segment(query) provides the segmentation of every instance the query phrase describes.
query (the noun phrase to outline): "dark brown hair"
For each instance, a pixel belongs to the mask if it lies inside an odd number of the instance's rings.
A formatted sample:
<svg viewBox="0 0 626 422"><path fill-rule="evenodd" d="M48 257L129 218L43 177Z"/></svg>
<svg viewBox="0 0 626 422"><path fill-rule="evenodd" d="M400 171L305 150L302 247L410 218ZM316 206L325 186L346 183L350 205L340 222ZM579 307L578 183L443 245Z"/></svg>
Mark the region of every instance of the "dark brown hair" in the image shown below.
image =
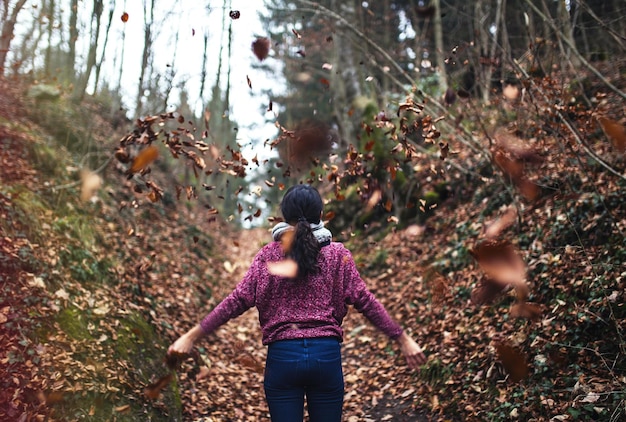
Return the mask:
<svg viewBox="0 0 626 422"><path fill-rule="evenodd" d="M281 211L286 222L294 226L295 228L294 238L287 255L291 258L295 260L298 266L298 278L304 278L311 274L315 274L319 272L318 258L321 247L312 230L310 224L319 224L323 205L322 200L318 191L310 185L303 184L293 186L287 190L281 203Z"/></svg>

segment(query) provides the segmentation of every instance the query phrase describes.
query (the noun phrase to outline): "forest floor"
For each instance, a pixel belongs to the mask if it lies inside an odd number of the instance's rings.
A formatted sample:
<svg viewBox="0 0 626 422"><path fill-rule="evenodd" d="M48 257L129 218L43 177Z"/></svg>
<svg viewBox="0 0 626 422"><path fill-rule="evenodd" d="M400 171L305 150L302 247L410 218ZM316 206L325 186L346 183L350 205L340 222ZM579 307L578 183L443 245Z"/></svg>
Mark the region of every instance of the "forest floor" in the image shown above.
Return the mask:
<svg viewBox="0 0 626 422"><path fill-rule="evenodd" d="M493 169L467 184L449 181L456 194L438 204L437 211L419 226L372 225L369 230L344 236L367 285L410 334L425 347L428 362L419 372L408 369L397 347L354 310L344 321L345 421L355 421L618 420L626 414L626 306L626 248L625 163L586 111L575 107L569 112L587 133L587 146L618 171L609 173L571 139L563 125L529 119L514 122L520 132L541 134L526 140L544 157L540 165L527 171L543 186L541 197L531 203L514 194ZM3 80L0 92L0 327L0 420L116 420L253 421L269 419L262 384L265 351L255 310L250 310L198 344L196 350L173 375L163 362L168 345L210 311L237 284L257 250L269 240L268 229L234 230L226 221L208 218L205 206L188 202L154 203L151 190L132 184L120 163L108 162L95 200L82 201L80 175L68 150L67 139L49 131L73 126L79 118L56 114L47 122L44 117L63 108L59 105L24 105L19 85ZM523 263L532 314L520 315L515 289L491 292L485 272L472 254L495 222L502 221L512 207L517 210L517 220L498 234L517 249ZM84 104L80 111L95 128L94 139L113 151L111 123L98 120L98 110ZM626 109L619 100L600 97L597 108L621 123ZM153 175L161 186L172 186L168 172L154 166ZM457 164L470 168L476 163L456 155Z"/></svg>

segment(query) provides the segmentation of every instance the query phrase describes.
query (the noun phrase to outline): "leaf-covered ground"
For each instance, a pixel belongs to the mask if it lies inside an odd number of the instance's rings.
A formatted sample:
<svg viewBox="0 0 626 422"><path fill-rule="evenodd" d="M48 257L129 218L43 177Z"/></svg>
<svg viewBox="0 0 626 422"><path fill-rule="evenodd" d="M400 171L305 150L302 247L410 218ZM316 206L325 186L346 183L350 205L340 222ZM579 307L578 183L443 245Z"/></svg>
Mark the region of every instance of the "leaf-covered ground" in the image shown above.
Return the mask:
<svg viewBox="0 0 626 422"><path fill-rule="evenodd" d="M543 160L524 176L542 186L542 196L532 201L523 200L498 172L468 154L456 154L455 161L481 175L464 180L450 178L451 194L421 226L397 227L392 223L373 225L366 231L335 234L346 239L368 284L390 312L425 347L429 360L419 373L407 369L396 347L353 310L344 323L345 421L586 420L619 420L626 414L625 309L624 305L626 209L624 205L624 160L606 139L587 113L569 109L579 126L586 129L590 147L619 173L612 174L587 155L582 145L567 142L567 129L551 120L518 125ZM164 360L166 347L221 300L239 280L257 249L270 239L266 228L236 232L224 221L207 217L207 209L189 200L153 202L150 189L138 190L115 160L107 163L97 201L80 201L80 177L67 149L35 121L30 104L20 107L21 90L5 80L0 98L0 229L0 325L0 420L140 420L255 421L268 419L262 388L262 372L265 350L261 343L256 311L252 309L198 344L197 352L183 362L173 377ZM492 234L518 249L525 267L525 288L534 313L517 319L520 286L492 294L477 245ZM621 125L626 109L614 98L596 107ZM97 141L112 148L110 123L95 120ZM174 188L172 181L155 166L153 171L161 186ZM497 226L512 210L516 209L515 220ZM84 112L97 117L97 105L89 105ZM429 167L424 166L424 179L433 175Z"/></svg>

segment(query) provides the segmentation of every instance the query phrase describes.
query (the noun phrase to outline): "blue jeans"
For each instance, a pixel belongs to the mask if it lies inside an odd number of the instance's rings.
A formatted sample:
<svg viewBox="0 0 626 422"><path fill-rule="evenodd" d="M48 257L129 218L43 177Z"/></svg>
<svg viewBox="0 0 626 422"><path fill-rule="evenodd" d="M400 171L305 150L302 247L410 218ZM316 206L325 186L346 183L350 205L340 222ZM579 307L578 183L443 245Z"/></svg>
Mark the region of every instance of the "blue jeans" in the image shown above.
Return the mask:
<svg viewBox="0 0 626 422"><path fill-rule="evenodd" d="M311 338L278 341L269 344L265 371L264 386L272 422L290 422L303 421L304 413L304 399L306 395L310 422L328 422L341 421L344 390L344 383L341 363L340 342L335 338Z"/></svg>

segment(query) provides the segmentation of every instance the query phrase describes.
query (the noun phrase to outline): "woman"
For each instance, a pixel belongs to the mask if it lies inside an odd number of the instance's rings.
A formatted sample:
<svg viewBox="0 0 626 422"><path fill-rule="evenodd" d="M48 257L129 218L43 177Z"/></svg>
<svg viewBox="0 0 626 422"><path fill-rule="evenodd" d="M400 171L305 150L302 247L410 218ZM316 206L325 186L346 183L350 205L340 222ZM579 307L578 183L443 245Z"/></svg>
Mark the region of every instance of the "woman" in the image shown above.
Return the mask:
<svg viewBox="0 0 626 422"><path fill-rule="evenodd" d="M352 305L392 340L396 340L410 367L416 369L427 361L422 349L393 321L380 303L367 288L360 276L350 252L341 243L332 242L330 230L325 229L321 220L323 204L318 191L309 185L295 185L287 191L281 203L281 210L285 222L277 224L272 231L274 241L265 246L258 252L244 278L224 300L197 325L170 346L168 353L188 354L195 342L253 306L258 308L263 344L268 346L264 383L266 397L273 422L303 420L305 396L311 422L341 421L344 388L340 350L343 334L341 323L347 312L347 305ZM295 270L288 276L284 276L291 266Z"/></svg>

